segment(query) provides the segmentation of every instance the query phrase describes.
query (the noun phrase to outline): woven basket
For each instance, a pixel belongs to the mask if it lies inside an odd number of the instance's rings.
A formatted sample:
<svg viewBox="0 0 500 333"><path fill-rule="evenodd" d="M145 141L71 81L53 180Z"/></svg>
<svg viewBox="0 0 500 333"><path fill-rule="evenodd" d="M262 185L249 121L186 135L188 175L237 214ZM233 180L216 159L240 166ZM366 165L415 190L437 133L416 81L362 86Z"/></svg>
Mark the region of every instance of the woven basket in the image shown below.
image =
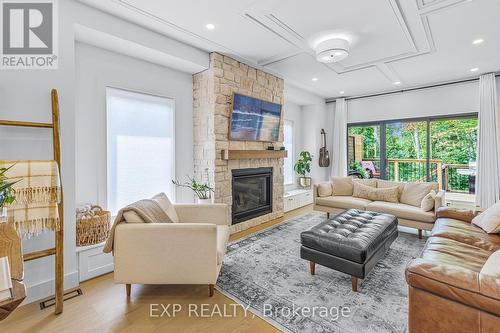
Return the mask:
<svg viewBox="0 0 500 333"><path fill-rule="evenodd" d="M110 230L110 221L111 215L109 211L105 211L99 206L96 205L91 207L91 213L85 215L77 219L76 228L76 246L85 246L97 244L104 242L108 238Z"/></svg>

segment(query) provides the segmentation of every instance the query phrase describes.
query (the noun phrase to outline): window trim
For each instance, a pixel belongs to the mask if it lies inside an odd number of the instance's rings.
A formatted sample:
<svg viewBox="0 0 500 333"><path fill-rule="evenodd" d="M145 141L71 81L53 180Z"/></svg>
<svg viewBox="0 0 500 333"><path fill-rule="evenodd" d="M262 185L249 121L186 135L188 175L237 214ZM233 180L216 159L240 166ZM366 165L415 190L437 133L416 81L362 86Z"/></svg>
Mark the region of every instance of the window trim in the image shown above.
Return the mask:
<svg viewBox="0 0 500 333"><path fill-rule="evenodd" d="M386 120L382 120L365 122L355 122L347 124L346 139L346 152L348 155L348 148L349 128L354 127L358 127L379 126L380 130L380 179L386 180L387 176L387 170L386 165L387 161L386 140L386 124L412 122L425 122L427 127L426 140L426 150L427 154L426 161L426 181L430 181L430 165L431 145L430 143L431 139L430 126L432 121L460 119L468 119L475 118L479 119L479 112L471 112L469 113L455 114L435 116L403 118ZM347 157L347 168L349 171L349 162Z"/></svg>
<svg viewBox="0 0 500 333"><path fill-rule="evenodd" d="M288 156L287 157L292 159L292 164L293 166L293 160L294 156L296 139L295 130L295 125L293 120L284 119L284 127L287 123L291 124L292 132L292 149L291 153L290 151L287 152ZM284 178L283 176L284 181L283 183L285 186L290 185L294 185L296 182L296 176L292 166L292 181L290 183L286 183L285 180L285 176ZM284 135L283 137L283 144L285 144ZM285 132L283 128L283 135L284 133ZM283 175L284 176L284 172Z"/></svg>
<svg viewBox="0 0 500 333"><path fill-rule="evenodd" d="M173 122L172 131L173 144L172 151L173 158L171 164L172 176L177 178L176 161L177 136L176 135L176 114L177 106L176 99L170 96L148 92L141 90L126 88L119 86L106 85L104 88L104 110L105 124L104 128L105 136L105 165L104 188L105 186L104 195L105 208L109 206L109 163L108 163L110 154L108 140L108 131L109 115L107 106L108 102L108 97L107 90L110 89L121 90L127 92L168 99L172 101L173 108L172 119ZM173 202L176 202L177 194L177 189L175 186L169 199Z"/></svg>

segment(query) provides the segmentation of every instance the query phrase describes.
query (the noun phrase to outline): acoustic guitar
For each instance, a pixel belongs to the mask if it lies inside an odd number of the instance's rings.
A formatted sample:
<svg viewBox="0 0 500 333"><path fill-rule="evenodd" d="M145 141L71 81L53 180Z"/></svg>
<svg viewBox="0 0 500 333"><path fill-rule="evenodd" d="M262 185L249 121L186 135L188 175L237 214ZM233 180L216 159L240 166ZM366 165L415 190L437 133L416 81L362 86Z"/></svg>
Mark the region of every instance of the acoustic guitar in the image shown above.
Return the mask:
<svg viewBox="0 0 500 333"><path fill-rule="evenodd" d="M323 130L325 129L321 129L321 133L323 142L323 147L320 148L319 165L321 167L328 167L330 164L330 159L329 152L326 147L326 132Z"/></svg>

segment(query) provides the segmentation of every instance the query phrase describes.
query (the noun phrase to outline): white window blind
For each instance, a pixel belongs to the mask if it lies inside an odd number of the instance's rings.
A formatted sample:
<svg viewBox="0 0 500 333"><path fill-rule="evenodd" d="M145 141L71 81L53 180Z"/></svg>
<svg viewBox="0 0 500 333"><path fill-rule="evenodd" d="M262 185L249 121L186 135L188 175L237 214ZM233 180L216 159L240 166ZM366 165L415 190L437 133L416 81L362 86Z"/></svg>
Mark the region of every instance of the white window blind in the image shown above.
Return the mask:
<svg viewBox="0 0 500 333"><path fill-rule="evenodd" d="M293 132L293 122L286 120L284 126L284 146L288 153L288 157L284 159L284 184L294 184L294 169L293 171L295 153L294 152L294 146L293 141L294 143Z"/></svg>
<svg viewBox="0 0 500 333"><path fill-rule="evenodd" d="M121 208L135 201L150 197L160 192L165 192L170 199L174 200L174 189L171 180L175 178L174 163L175 159L174 124L174 99L107 87L106 92L107 126L107 208L114 214Z"/></svg>

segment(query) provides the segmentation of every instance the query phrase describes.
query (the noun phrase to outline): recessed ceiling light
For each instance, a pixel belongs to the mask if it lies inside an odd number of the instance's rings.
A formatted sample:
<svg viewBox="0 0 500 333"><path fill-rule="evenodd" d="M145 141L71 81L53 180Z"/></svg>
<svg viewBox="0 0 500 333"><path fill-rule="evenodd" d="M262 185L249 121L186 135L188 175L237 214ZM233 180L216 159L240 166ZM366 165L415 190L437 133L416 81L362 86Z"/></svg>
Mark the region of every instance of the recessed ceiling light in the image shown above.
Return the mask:
<svg viewBox="0 0 500 333"><path fill-rule="evenodd" d="M402 83L400 81L396 81L392 83L395 85L399 85Z"/></svg>
<svg viewBox="0 0 500 333"><path fill-rule="evenodd" d="M475 72L479 70L479 68L475 67L476 68L471 68L470 70L471 72Z"/></svg>
<svg viewBox="0 0 500 333"><path fill-rule="evenodd" d="M312 80L314 82L318 81L318 78L317 77L313 77Z"/></svg>
<svg viewBox="0 0 500 333"><path fill-rule="evenodd" d="M215 29L215 25L210 23L209 23L205 25L206 29L211 30Z"/></svg>
<svg viewBox="0 0 500 333"><path fill-rule="evenodd" d="M480 44L484 42L484 39L480 38L475 40L472 42L475 46L476 45Z"/></svg>
<svg viewBox="0 0 500 333"><path fill-rule="evenodd" d="M343 91L338 92L341 94L342 94L346 93Z"/></svg>

